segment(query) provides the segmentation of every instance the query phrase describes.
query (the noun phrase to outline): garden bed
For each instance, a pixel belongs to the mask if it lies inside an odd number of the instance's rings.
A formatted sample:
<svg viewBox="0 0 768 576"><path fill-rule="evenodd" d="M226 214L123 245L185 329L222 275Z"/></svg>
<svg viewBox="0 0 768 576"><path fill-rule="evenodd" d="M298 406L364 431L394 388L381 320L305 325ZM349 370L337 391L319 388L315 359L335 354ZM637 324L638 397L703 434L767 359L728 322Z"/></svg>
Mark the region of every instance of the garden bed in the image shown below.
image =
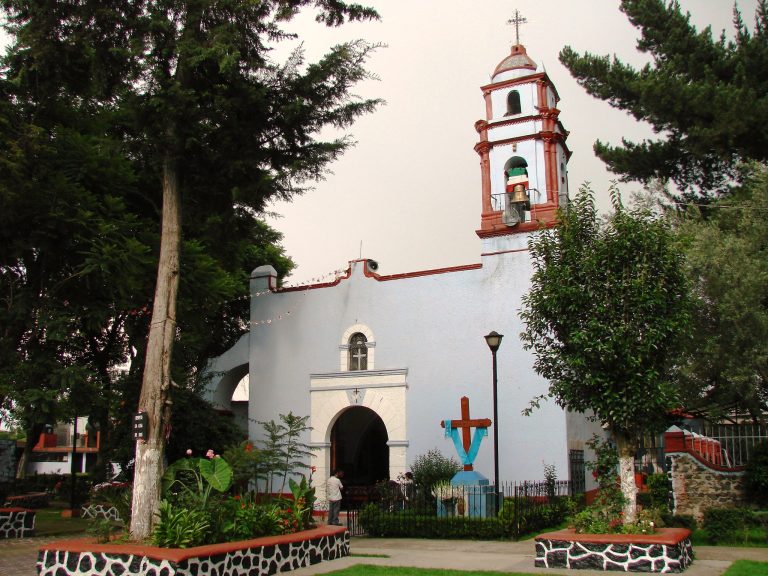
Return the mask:
<svg viewBox="0 0 768 576"><path fill-rule="evenodd" d="M536 537L536 551L535 566L543 568L561 568L602 570L634 572L682 572L693 562L693 553L690 540L691 531L683 528L660 528L653 534L579 534L571 529L541 534Z"/></svg>
<svg viewBox="0 0 768 576"><path fill-rule="evenodd" d="M308 566L324 560L331 560L349 555L349 534L344 527L323 526L314 529L292 534L180 549L161 548L147 545L129 544L97 544L91 539L52 542L40 548L37 565L38 574L45 576L63 575L102 576L121 574L136 576L147 576L159 574L166 576L190 576L196 574L225 574L235 576L257 574L264 576Z"/></svg>

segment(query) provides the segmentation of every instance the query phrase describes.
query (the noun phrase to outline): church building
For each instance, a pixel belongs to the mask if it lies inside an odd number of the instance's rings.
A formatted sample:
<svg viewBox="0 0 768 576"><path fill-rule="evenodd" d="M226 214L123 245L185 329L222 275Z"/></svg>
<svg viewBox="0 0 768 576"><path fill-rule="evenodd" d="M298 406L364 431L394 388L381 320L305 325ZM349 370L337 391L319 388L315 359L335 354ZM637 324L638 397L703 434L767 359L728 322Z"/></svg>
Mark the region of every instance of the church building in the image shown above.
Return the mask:
<svg viewBox="0 0 768 576"><path fill-rule="evenodd" d="M396 477L408 470L415 458L434 448L455 458L454 446L441 427L441 421L461 418L460 398L469 398L471 418L493 418L492 354L483 336L493 331L505 335L497 352L497 420L499 476L502 481L543 480L544 465L555 464L558 480L571 479L583 486L584 444L598 428L580 414L568 413L549 400L527 417L523 413L533 398L547 392L548 383L533 371L534 354L524 350L519 335L525 329L518 315L533 272L527 241L539 227L554 225L557 209L568 201L568 134L559 119L557 91L547 74L529 57L524 46L517 43L493 71L490 83L482 87L486 117L475 124L480 168L478 190L480 261L460 266L389 275L379 275L374 259L353 260L343 274L328 282L280 289L272 266L258 267L251 275L251 330L229 351L212 363L209 399L218 407L237 411L230 398L242 377L249 375L248 427L250 438L258 442L262 431L258 421L278 420L278 414L310 415L311 434L305 440L315 449L310 464L316 467L315 480L321 498L326 480L335 467L345 470L345 484L362 485ZM490 479L494 476L492 427L475 460L474 469Z"/></svg>

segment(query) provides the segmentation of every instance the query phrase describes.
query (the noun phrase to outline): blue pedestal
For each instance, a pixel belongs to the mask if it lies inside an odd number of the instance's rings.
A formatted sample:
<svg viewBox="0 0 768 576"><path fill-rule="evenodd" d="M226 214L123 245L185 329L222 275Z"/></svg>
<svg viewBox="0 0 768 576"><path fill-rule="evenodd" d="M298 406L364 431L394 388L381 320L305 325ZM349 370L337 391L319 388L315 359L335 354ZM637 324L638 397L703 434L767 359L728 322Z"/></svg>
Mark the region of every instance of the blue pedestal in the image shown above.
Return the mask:
<svg viewBox="0 0 768 576"><path fill-rule="evenodd" d="M460 516L478 518L493 517L495 513L495 500L496 496L488 479L475 471L460 471L451 479L451 484L454 488L455 502L437 500L437 516Z"/></svg>

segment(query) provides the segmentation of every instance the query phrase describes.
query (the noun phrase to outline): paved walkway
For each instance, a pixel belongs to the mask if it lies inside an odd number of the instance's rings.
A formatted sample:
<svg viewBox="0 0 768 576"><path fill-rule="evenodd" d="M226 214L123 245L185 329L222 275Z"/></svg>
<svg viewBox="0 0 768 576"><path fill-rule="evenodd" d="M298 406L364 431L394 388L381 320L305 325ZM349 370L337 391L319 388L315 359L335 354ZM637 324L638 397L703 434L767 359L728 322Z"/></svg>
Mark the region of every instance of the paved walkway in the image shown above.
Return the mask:
<svg viewBox="0 0 768 576"><path fill-rule="evenodd" d="M391 566L403 566L467 570L478 570L543 574L567 574L571 576L605 576L606 572L587 570L538 569L534 567L534 545L532 540L520 542L457 541L451 540L394 539L356 537L351 540L351 556L337 560L325 562L292 572L290 576L308 576L325 573L362 563ZM694 550L695 560L684 576L718 576L736 559L748 559L768 562L768 548L738 548L697 546ZM37 548L43 544L63 537L51 537L0 541L0 576L36 576ZM369 557L364 555L385 555L386 557Z"/></svg>

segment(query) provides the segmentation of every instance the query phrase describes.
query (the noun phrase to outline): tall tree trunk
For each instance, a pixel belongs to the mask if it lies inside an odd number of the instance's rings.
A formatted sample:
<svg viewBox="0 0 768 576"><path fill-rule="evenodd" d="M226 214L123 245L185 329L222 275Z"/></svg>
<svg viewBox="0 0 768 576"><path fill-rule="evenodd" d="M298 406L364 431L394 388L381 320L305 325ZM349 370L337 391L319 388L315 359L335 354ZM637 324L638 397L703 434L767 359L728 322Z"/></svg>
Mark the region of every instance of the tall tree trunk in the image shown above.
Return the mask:
<svg viewBox="0 0 768 576"><path fill-rule="evenodd" d="M636 444L625 434L614 432L614 437L616 441L619 457L619 468L621 491L625 499L623 511L623 520L624 524L629 524L634 522L636 518L636 503L637 487L635 481L635 474L634 459L636 451Z"/></svg>
<svg viewBox="0 0 768 576"><path fill-rule="evenodd" d="M146 441L137 441L136 446L131 523L131 538L138 540L150 537L160 499L160 482L163 471L163 459L166 427L170 424L170 409L167 403L171 382L170 366L176 327L176 304L179 279L180 223L180 201L175 160L167 152L163 162L163 196L161 241L157 281L147 347L146 358L138 410L148 414L148 437Z"/></svg>

